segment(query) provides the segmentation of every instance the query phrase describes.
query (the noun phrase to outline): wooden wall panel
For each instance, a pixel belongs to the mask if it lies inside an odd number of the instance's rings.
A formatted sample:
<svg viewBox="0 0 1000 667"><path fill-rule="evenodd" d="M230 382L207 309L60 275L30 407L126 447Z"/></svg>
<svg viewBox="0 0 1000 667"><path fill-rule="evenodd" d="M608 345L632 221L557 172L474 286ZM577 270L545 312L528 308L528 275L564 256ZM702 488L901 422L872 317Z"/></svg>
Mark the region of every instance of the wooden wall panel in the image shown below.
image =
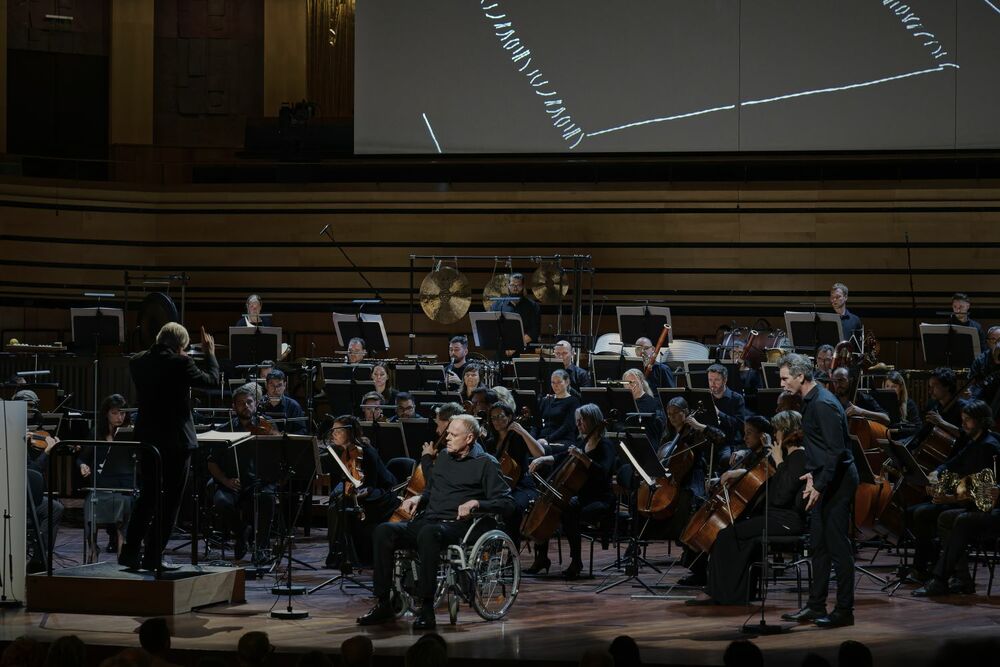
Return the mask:
<svg viewBox="0 0 1000 667"><path fill-rule="evenodd" d="M264 3L264 43L263 47L264 65L264 87L262 117L276 117L283 102L294 103L307 98L306 73L306 3L301 0L270 0Z"/></svg>
<svg viewBox="0 0 1000 667"><path fill-rule="evenodd" d="M153 3L144 3L131 0L111 0L110 97L109 139L111 144L149 145L153 143L153 86L154 70L153 55L154 33L154 16Z"/></svg>

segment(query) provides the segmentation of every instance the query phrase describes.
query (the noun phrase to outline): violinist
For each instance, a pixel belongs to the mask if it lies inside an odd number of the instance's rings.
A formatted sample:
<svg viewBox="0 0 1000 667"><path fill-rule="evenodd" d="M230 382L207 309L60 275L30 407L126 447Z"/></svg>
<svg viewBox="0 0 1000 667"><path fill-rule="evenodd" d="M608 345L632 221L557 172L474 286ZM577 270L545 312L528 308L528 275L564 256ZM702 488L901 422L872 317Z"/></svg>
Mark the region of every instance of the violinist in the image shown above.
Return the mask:
<svg viewBox="0 0 1000 667"><path fill-rule="evenodd" d="M972 593L974 586L964 557L969 536L976 535L969 530L976 524L981 528L987 528L995 522L987 518L989 514L977 512L980 516L963 520L967 525L957 525L958 519L971 509L967 502L937 496L934 489L943 473L948 472L960 477L971 475L988 468L995 471L996 462L1000 455L1000 442L990 430L992 415L989 405L980 400L970 400L961 408L962 432L954 446L952 456L928 475L932 501L912 507L912 527L917 547L911 577L926 582L923 587L913 592L914 596L932 596L953 593ZM953 530L960 534L950 536L965 543L959 548L945 539L940 543L946 546L945 552L940 554L934 540L935 535L943 533L947 538ZM937 561L933 572L926 572L927 564ZM954 575L955 581L948 581Z"/></svg>
<svg viewBox="0 0 1000 667"><path fill-rule="evenodd" d="M639 337L635 343L635 354L642 359L645 368L649 371L645 373L647 381L654 393L660 388L671 388L676 387L676 380L672 371L667 365L654 360L654 355L658 354L651 340L645 337Z"/></svg>
<svg viewBox="0 0 1000 667"><path fill-rule="evenodd" d="M417 548L419 571L417 579L418 595L421 606L413 626L415 630L433 629L436 625L434 601L442 549L461 540L469 528L473 512L507 514L512 502L509 488L502 478L498 462L476 441L485 434L473 416L461 414L451 418L447 428L447 450L437 457L423 493L406 499L400 506L413 520L378 525L373 536L373 552L374 564L373 591L377 599L376 605L356 621L361 625L375 625L395 620L396 616L391 597L395 550L401 548Z"/></svg>
<svg viewBox="0 0 1000 667"><path fill-rule="evenodd" d="M969 389L972 398L982 400L995 408L997 392L1000 387L1000 348L1000 325L990 327L986 335L986 347L972 363L970 369L970 377L973 381Z"/></svg>
<svg viewBox="0 0 1000 667"><path fill-rule="evenodd" d="M227 449L210 453L207 458L207 468L212 478L208 484L208 494L213 500L213 506L225 536L235 534L234 556L238 561L245 556L250 542L254 540L259 548L266 542L275 503L275 485L261 483L253 479L241 479L241 470L233 450ZM233 392L232 405L234 416L230 423L230 430L237 432L255 432L262 428L256 412L257 405L252 382L238 388ZM244 463L244 470L254 475L252 455ZM257 503L253 503L255 492L259 492Z"/></svg>
<svg viewBox="0 0 1000 667"><path fill-rule="evenodd" d="M355 337L349 340L347 348L346 362L350 364L358 364L363 362L367 356L366 342L363 338Z"/></svg>
<svg viewBox="0 0 1000 667"><path fill-rule="evenodd" d="M462 377L462 386L459 392L460 396L462 402L471 402L474 390L484 385L481 376L479 364L470 363L465 365Z"/></svg>
<svg viewBox="0 0 1000 667"><path fill-rule="evenodd" d="M883 389L890 389L894 391L898 401L900 417L900 424L903 426L919 426L921 418L918 408L915 401L909 397L905 380L902 374L897 371L890 371L886 374L883 384Z"/></svg>
<svg viewBox="0 0 1000 667"><path fill-rule="evenodd" d="M745 401L742 395L727 387L728 373L726 366L719 364L712 364L707 370L707 380L709 389L716 407L722 412L740 421L744 420L751 414L746 407Z"/></svg>
<svg viewBox="0 0 1000 667"><path fill-rule="evenodd" d="M484 444L486 451L498 459L505 479L511 487L513 506L512 511L505 517L506 531L514 540L516 545L520 546L520 530L521 522L532 500L538 496L536 485L528 471L530 458L544 456L544 451L531 435L514 417L513 409L499 400L489 408L489 434ZM517 477L512 479L507 471Z"/></svg>
<svg viewBox="0 0 1000 667"><path fill-rule="evenodd" d="M642 372L636 369L629 369L623 374L622 379L631 393L636 405L636 409L638 413L653 415L648 417L641 417L638 422L645 431L651 444L655 447L660 443L665 425L666 419L659 399L654 395ZM625 425L638 423L627 419Z"/></svg>
<svg viewBox="0 0 1000 667"><path fill-rule="evenodd" d="M830 302L833 309L840 317L844 339L850 341L853 339L858 341L862 340L863 334L863 326L860 318L849 311L846 306L849 294L848 287L844 284L838 282L831 286L830 295Z"/></svg>
<svg viewBox="0 0 1000 667"><path fill-rule="evenodd" d="M828 344L823 344L816 350L815 359L815 367L817 371L822 371L828 375L832 372L835 354L835 350L833 346Z"/></svg>
<svg viewBox="0 0 1000 667"><path fill-rule="evenodd" d="M717 461L728 461L732 451L726 446L726 436L720 429L701 423L690 410L687 401L682 397L673 397L667 406L668 433L657 452L657 456L666 470L670 468L672 459L688 451L694 458L689 477L678 481L682 486L674 515L664 523L663 529L667 538L675 540L679 538L694 512L706 499L708 473L713 453ZM685 547L681 562L692 574L680 579L679 584L685 586L703 586L706 582L707 561Z"/></svg>
<svg viewBox="0 0 1000 667"><path fill-rule="evenodd" d="M833 370L831 377L831 389L843 408L848 418L859 417L885 425L889 425L890 420L888 415L877 402L866 392L858 390L855 396L851 395L852 384L848 368L840 367Z"/></svg>
<svg viewBox="0 0 1000 667"><path fill-rule="evenodd" d="M450 339L448 348L449 358L449 363L444 369L446 384L450 387L456 387L462 384L461 376L467 363L468 347L468 337L464 335L456 335Z"/></svg>
<svg viewBox="0 0 1000 667"><path fill-rule="evenodd" d="M928 381L928 389L929 399L925 409L924 422L940 428L953 437L960 435L961 411L965 401L957 396L957 376L952 369L945 367L940 367L933 370Z"/></svg>
<svg viewBox="0 0 1000 667"><path fill-rule="evenodd" d="M499 401L500 397L495 390L484 386L479 386L472 392L471 408L468 412L477 418L485 425L488 421L488 415L490 407Z"/></svg>
<svg viewBox="0 0 1000 667"><path fill-rule="evenodd" d="M951 309L951 314L948 321L949 324L972 327L977 330L980 340L982 350L987 349L987 333L979 322L971 319L969 313L971 306L971 301L967 294L958 292L952 296Z"/></svg>
<svg viewBox="0 0 1000 667"><path fill-rule="evenodd" d="M362 417L364 421L375 422L381 422L385 421L381 406L383 403L383 396L376 391L372 391L365 394L362 399Z"/></svg>
<svg viewBox="0 0 1000 667"><path fill-rule="evenodd" d="M375 526L389 519L401 501L392 491L397 481L383 463L376 450L363 435L359 420L351 415L342 415L333 422L324 438L324 445L329 445L352 474L364 484L358 489L351 488L345 497L345 482L342 469L334 461L325 461L323 466L338 482L331 491L327 514L329 550L326 560L326 567L348 573L352 570L352 563L371 563L371 539ZM341 523L341 517L346 518L346 524Z"/></svg>
<svg viewBox="0 0 1000 667"><path fill-rule="evenodd" d="M534 434L539 444L546 448L556 445L569 444L574 442L578 434L576 428L575 411L580 405L579 399L570 392L571 385L569 375L565 370L557 369L551 374L550 383L553 393L545 397L539 401L539 410L541 418L541 428Z"/></svg>
<svg viewBox="0 0 1000 667"><path fill-rule="evenodd" d="M48 537L49 523L53 525L53 540L55 540L61 518L65 508L63 504L56 499L52 500L52 516L48 512L48 500L44 493L49 454L60 440L43 432L38 433L34 439L29 431L27 440L37 446L28 448L29 454L27 461L28 489L28 499L35 507L35 512L38 519L37 531L40 536L40 543L44 544ZM28 402L27 410L30 420L33 412L37 412L39 398L34 391L25 389L17 392L13 395L12 400ZM43 549L35 549L31 559L27 564L27 573L41 572L46 569L46 554Z"/></svg>
<svg viewBox="0 0 1000 667"><path fill-rule="evenodd" d="M802 535L806 527L806 518L802 493L806 465L800 414L796 412L780 412L772 419L777 441L773 446L766 433L763 439L764 448L776 467L775 473L765 482L766 502L757 504L747 517L720 531L709 554L706 598L686 601L687 605L748 605L753 586L750 577L750 564L760 556L760 538L765 528L769 536ZM719 483L730 487L746 474L747 468L735 468L723 474Z"/></svg>
<svg viewBox="0 0 1000 667"><path fill-rule="evenodd" d="M589 372L581 368L574 363L574 351L572 346L567 340L560 340L554 347L554 356L563 364L564 370L569 374L571 387L578 391L582 387L589 387L593 385Z"/></svg>
<svg viewBox="0 0 1000 667"><path fill-rule="evenodd" d="M574 410L574 420L578 431L581 435L580 446L591 461L586 481L578 494L570 499L561 516L563 532L569 546L571 562L561 575L569 580L578 579L583 569L581 550L580 521L594 521L607 514L613 506L614 498L611 488L611 478L617 450L611 440L604 436L605 430L604 417L598 405L586 404ZM531 566L523 571L529 575L549 570L551 563L547 555L548 542L535 544L535 559ZM534 458L527 471L534 474L542 464L552 464L555 468L570 454L568 448L556 454Z"/></svg>
<svg viewBox="0 0 1000 667"><path fill-rule="evenodd" d="M135 475L132 451L119 447L101 446L82 449L77 459L78 467L88 489L84 504L84 519L87 530L86 535L91 535L90 526L94 523L112 525L108 529L110 539L107 552L118 553L124 540L124 534L134 503L133 494L124 492L135 488ZM98 411L98 439L113 443L117 431L126 423L128 406L125 398L119 394L112 394L104 399ZM90 478L96 472L96 487L121 489L124 493L99 490L94 501Z"/></svg>
<svg viewBox="0 0 1000 667"><path fill-rule="evenodd" d="M305 414L301 406L297 401L286 394L287 386L287 375L282 371L274 368L266 376L266 394L263 398L261 405L261 410L269 415L274 415L280 418L291 419L301 419ZM306 432L306 426L303 421L286 423L284 431L289 433L300 434Z"/></svg>
<svg viewBox="0 0 1000 667"><path fill-rule="evenodd" d="M382 402L386 404L394 403L398 392L390 384L388 371L384 363L380 362L376 362L372 368L371 379L374 384L374 390L380 394L382 398Z"/></svg>

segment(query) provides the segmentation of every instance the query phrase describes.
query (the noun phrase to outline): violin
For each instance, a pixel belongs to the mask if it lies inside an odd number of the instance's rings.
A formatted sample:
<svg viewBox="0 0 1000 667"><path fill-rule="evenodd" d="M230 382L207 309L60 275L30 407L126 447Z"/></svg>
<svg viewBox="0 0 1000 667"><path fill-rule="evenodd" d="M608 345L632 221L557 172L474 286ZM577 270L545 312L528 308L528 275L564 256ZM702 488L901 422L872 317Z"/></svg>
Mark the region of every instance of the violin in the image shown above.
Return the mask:
<svg viewBox="0 0 1000 667"><path fill-rule="evenodd" d="M249 430L251 434L256 436L263 435L277 435L278 431L275 425L266 417L262 415L258 415L252 420Z"/></svg>
<svg viewBox="0 0 1000 667"><path fill-rule="evenodd" d="M407 481L403 495L399 500L404 500L422 494L426 488L426 481L422 467L418 461ZM396 522L412 520L413 516L403 511L401 507L397 507L388 521L395 523ZM446 443L447 436L447 432L443 432L434 443L435 457Z"/></svg>
<svg viewBox="0 0 1000 667"><path fill-rule="evenodd" d="M365 513L358 500L357 489L352 479L363 485L364 480L364 473L362 468L363 452L362 448L353 443L349 443L343 450L341 454L341 459L350 477L344 480L343 492L345 497L353 497L356 511L357 510L360 521L365 521Z"/></svg>
<svg viewBox="0 0 1000 667"><path fill-rule="evenodd" d="M48 446L47 439L52 437L50 433L44 430L29 430L27 433L27 442L30 447L42 451L46 450Z"/></svg>

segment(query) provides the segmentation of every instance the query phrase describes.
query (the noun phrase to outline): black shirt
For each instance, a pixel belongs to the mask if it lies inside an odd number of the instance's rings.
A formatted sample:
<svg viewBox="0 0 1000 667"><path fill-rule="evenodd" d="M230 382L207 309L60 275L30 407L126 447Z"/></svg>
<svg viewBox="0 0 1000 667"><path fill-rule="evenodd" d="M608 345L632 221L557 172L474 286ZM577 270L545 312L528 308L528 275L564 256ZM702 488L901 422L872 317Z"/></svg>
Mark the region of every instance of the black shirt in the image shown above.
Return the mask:
<svg viewBox="0 0 1000 667"><path fill-rule="evenodd" d="M661 405L658 399L648 394L644 394L635 401L638 412L643 413L652 413L654 417L642 417L641 424L645 430L650 442L654 449L658 447L661 441L666 422L666 418ZM632 419L630 423L636 423Z"/></svg>
<svg viewBox="0 0 1000 667"><path fill-rule="evenodd" d="M612 473L617 454L613 442L606 437L600 439L594 449L588 452L584 452L591 460L587 479L577 495L582 506L594 501L607 500L612 497L611 484ZM555 470L564 461L569 454L567 449L553 455ZM584 447L586 443L578 443L578 446Z"/></svg>
<svg viewBox="0 0 1000 667"><path fill-rule="evenodd" d="M975 440L971 440L963 431L957 441L951 457L937 468L938 473L946 470L963 477L979 472L986 468L995 469L996 461L1000 456L1000 443L992 433L985 431Z"/></svg>
<svg viewBox="0 0 1000 667"><path fill-rule="evenodd" d="M525 334L529 336L533 342L538 342L540 330L540 308L536 303L522 296L515 301L495 301L491 308L491 312L504 312L515 313L521 316L523 330Z"/></svg>
<svg viewBox="0 0 1000 667"><path fill-rule="evenodd" d="M715 404L720 411L743 422L750 414L746 407L744 397L727 387L724 391L722 397L717 399L713 397Z"/></svg>
<svg viewBox="0 0 1000 667"><path fill-rule="evenodd" d="M845 340L849 340L853 337L861 338L863 325L860 318L845 308L844 314L840 315L843 333Z"/></svg>
<svg viewBox="0 0 1000 667"><path fill-rule="evenodd" d="M924 414L933 411L938 412L943 419L950 424L956 427L961 427L961 411L964 406L966 401L962 399L952 400L950 405L945 412L941 412L942 404L934 399L930 399L924 411Z"/></svg>
<svg viewBox="0 0 1000 667"><path fill-rule="evenodd" d="M589 387L594 386L589 372L582 368L572 363L570 366L564 369L569 374L571 387L578 390L582 387Z"/></svg>
<svg viewBox="0 0 1000 667"><path fill-rule="evenodd" d="M532 457L524 438L519 434L508 430L506 438L506 450L508 454L520 467L520 478L514 487L533 491L536 487L533 477L528 472L528 466ZM485 449L499 460L499 448L501 443L496 442L496 434L493 434L485 444Z"/></svg>
<svg viewBox="0 0 1000 667"><path fill-rule="evenodd" d="M658 388L672 388L676 387L676 380L670 368L665 364L657 362L653 364L649 374L647 377L647 381L655 393Z"/></svg>
<svg viewBox="0 0 1000 667"><path fill-rule="evenodd" d="M575 411L580 405L579 399L572 395L559 399L550 395L543 399L539 408L542 420L542 426L536 437L541 438L553 443L572 443L577 438L577 432L575 424Z"/></svg>
<svg viewBox="0 0 1000 667"><path fill-rule="evenodd" d="M833 481L838 480L848 466L853 464L850 435L846 415L838 399L831 392L816 384L803 399L802 425L806 457L806 469L813 474L813 487L822 494Z"/></svg>
<svg viewBox="0 0 1000 667"><path fill-rule="evenodd" d="M280 418L290 419L303 417L305 414L299 403L294 399L286 395L282 395L277 405L272 404L267 396L263 397L260 404L260 408L267 416L276 415ZM283 424L277 425L280 431L292 434L301 434L305 433L307 424L303 421L296 421Z"/></svg>
<svg viewBox="0 0 1000 667"><path fill-rule="evenodd" d="M471 447L467 455L461 458L457 458L444 449L438 454L427 483L427 487L420 500L419 509L425 509L424 518L433 521L453 521L457 519L458 507L469 500L478 500L480 512L508 514L513 505L509 487L501 476L499 465L495 458L486 453L482 446L476 441Z"/></svg>

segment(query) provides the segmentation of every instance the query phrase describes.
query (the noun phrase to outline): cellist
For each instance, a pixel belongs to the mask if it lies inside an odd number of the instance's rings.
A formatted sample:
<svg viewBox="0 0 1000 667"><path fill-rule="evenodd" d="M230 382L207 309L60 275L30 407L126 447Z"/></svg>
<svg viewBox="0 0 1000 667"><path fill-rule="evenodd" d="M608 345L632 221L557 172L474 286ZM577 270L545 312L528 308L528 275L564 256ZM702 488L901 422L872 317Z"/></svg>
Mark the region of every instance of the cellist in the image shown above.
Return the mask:
<svg viewBox="0 0 1000 667"><path fill-rule="evenodd" d="M605 435L606 424L600 408L594 404L586 404L577 408L574 414L576 429L581 435L579 441L583 451L591 460L586 481L577 495L572 497L561 515L563 533L567 540L571 558L570 564L562 573L564 578L571 580L579 578L583 568L582 561L580 522L595 519L609 512L614 503L614 497L611 488L611 478L616 456L616 447ZM547 571L551 564L547 554L549 541L535 544L535 558L531 567L523 569L526 574L537 574L543 570ZM553 455L542 456L532 460L527 472L534 473L542 464L553 464L556 468L569 454L568 448Z"/></svg>
<svg viewBox="0 0 1000 667"><path fill-rule="evenodd" d="M539 495L532 475L528 474L530 458L544 456L544 450L524 427L515 420L513 408L499 400L491 406L488 413L489 419L488 435L484 442L484 448L500 462L502 472L511 489L514 505L508 515L504 517L507 532L514 540L516 545L520 547L520 528L522 520L532 501ZM516 478L510 478L509 473L516 474Z"/></svg>
<svg viewBox="0 0 1000 667"><path fill-rule="evenodd" d="M873 398L865 392L859 391L852 397L850 373L847 367L840 367L833 370L831 376L831 390L840 402L848 418L859 417L887 426L891 423L889 416Z"/></svg>

